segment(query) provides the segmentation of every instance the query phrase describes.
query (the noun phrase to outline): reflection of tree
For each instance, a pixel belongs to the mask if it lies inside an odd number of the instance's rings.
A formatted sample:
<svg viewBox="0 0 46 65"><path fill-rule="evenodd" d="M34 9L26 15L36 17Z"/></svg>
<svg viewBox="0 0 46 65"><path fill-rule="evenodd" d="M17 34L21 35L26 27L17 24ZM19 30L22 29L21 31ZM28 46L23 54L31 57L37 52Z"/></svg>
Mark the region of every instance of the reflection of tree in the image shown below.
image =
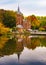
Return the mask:
<svg viewBox="0 0 46 65"><path fill-rule="evenodd" d="M18 40L19 38L18 38L19 37L10 39L6 37L0 37L0 55L1 57L5 55L10 55L15 53L16 55L17 53L18 59L19 60L22 50L23 52L24 47L27 47L29 49L33 49L33 51L36 47L41 46L41 47L44 46L46 47L46 37L41 38L43 37L39 38L41 37L34 38L30 38L27 36L23 37L23 40L19 41ZM20 40L21 38L20 36Z"/></svg>
<svg viewBox="0 0 46 65"><path fill-rule="evenodd" d="M7 55L12 54L14 53L16 45L16 40L12 39L9 39L6 43L3 49L3 54Z"/></svg>
<svg viewBox="0 0 46 65"><path fill-rule="evenodd" d="M1 51L0 52L3 54L1 56L13 54L15 46L15 40L11 39L13 40L9 39L5 44Z"/></svg>
<svg viewBox="0 0 46 65"><path fill-rule="evenodd" d="M6 42L5 43L4 47L1 49L0 50L0 55L1 57L5 55L10 55L14 53L16 53L18 56L19 59L19 55L23 50L23 44L22 43L18 43L16 38L12 38L14 39L10 39Z"/></svg>
<svg viewBox="0 0 46 65"><path fill-rule="evenodd" d="M41 44L40 46L45 46L46 48L46 37L42 38L40 38Z"/></svg>
<svg viewBox="0 0 46 65"><path fill-rule="evenodd" d="M34 49L39 46L46 46L46 37L42 37L44 38L40 37L42 38L38 37L37 38L33 37L35 38L30 38L27 36L26 36L23 41L24 46L28 48L29 49Z"/></svg>
<svg viewBox="0 0 46 65"><path fill-rule="evenodd" d="M39 46L41 42L40 41L38 38L31 38L27 37L24 39L24 42L25 46L29 49L34 49L38 46Z"/></svg>
<svg viewBox="0 0 46 65"><path fill-rule="evenodd" d="M39 39L40 38L31 38L31 48L34 49L39 46L40 46L40 42L41 43Z"/></svg>
<svg viewBox="0 0 46 65"><path fill-rule="evenodd" d="M0 39L0 49L2 49L7 41L8 41L9 38L5 37L6 36L1 36Z"/></svg>

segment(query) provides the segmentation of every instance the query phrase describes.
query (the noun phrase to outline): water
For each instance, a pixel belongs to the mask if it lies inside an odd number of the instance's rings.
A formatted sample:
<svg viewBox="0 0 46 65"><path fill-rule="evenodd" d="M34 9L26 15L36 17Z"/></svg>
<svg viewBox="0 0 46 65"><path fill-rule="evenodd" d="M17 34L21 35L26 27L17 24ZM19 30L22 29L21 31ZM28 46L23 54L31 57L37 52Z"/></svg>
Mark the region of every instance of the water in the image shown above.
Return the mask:
<svg viewBox="0 0 46 65"><path fill-rule="evenodd" d="M0 65L46 65L46 36L29 36L25 35L27 36L21 35L17 35L13 36L1 36L0 39Z"/></svg>

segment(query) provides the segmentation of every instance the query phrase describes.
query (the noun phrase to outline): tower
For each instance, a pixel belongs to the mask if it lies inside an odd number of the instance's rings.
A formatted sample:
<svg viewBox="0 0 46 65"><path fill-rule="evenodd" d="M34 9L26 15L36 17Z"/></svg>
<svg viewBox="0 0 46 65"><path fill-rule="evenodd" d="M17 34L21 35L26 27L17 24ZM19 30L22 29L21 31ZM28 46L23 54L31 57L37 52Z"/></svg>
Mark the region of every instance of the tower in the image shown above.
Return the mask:
<svg viewBox="0 0 46 65"><path fill-rule="evenodd" d="M20 9L18 4L18 12L20 12Z"/></svg>
<svg viewBox="0 0 46 65"><path fill-rule="evenodd" d="M18 4L17 12L16 21L17 21L16 25L22 25L23 23L23 14L21 13L19 5Z"/></svg>
<svg viewBox="0 0 46 65"><path fill-rule="evenodd" d="M20 16L21 15L23 14L21 13L19 5L18 4L17 12Z"/></svg>

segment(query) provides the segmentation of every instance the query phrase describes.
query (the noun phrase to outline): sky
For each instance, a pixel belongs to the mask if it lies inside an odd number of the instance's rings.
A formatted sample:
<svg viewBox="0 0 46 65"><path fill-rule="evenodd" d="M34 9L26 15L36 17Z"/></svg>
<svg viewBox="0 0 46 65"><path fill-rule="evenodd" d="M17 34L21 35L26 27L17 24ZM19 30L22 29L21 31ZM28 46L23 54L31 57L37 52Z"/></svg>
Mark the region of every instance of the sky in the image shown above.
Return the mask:
<svg viewBox="0 0 46 65"><path fill-rule="evenodd" d="M11 10L17 11L18 5L19 3L20 10L25 16L32 15L33 14L37 16L46 16L46 0L0 0L0 9Z"/></svg>

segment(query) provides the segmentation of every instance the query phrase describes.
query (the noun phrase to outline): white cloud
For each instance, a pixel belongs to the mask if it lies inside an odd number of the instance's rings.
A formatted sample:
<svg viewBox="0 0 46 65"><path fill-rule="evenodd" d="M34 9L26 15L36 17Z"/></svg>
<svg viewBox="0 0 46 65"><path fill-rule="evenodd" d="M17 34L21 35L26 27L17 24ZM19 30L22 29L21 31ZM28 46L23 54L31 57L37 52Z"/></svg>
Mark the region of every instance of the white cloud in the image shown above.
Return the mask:
<svg viewBox="0 0 46 65"><path fill-rule="evenodd" d="M26 15L34 14L39 15L46 15L46 0L0 0L0 9L4 8L2 9L4 9L17 10L18 4L18 2L21 10L21 12L22 12Z"/></svg>

